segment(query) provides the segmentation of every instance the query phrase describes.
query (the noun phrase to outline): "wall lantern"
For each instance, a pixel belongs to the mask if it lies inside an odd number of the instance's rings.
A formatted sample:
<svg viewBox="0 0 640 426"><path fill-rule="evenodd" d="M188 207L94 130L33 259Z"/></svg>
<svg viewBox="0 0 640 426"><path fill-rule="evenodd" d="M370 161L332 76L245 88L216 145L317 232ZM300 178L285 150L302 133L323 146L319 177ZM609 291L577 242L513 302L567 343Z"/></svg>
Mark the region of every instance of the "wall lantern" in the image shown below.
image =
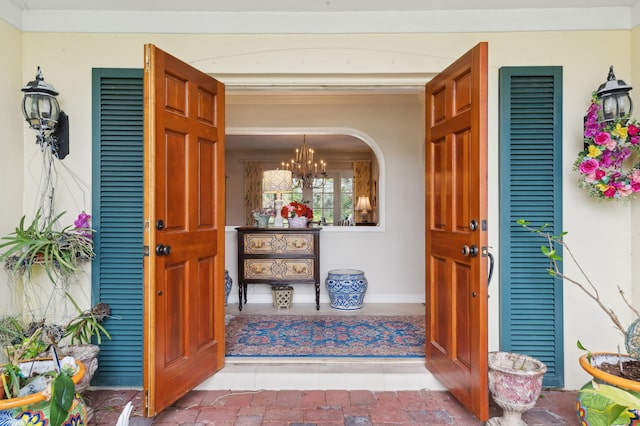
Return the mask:
<svg viewBox="0 0 640 426"><path fill-rule="evenodd" d="M596 95L599 100L602 107L598 114L598 118L600 122L604 122L613 121L617 119L629 118L632 112L632 103L629 92L633 89L622 80L617 80L613 70L613 66L610 66L607 81L599 86Z"/></svg>
<svg viewBox="0 0 640 426"><path fill-rule="evenodd" d="M42 149L51 149L56 156L60 159L64 159L69 152L68 123L68 117L60 108L56 97L58 93L53 86L44 81L43 75L39 66L38 66L35 80L29 82L21 89L24 94L22 108L25 119L31 128L38 132L36 143L40 145Z"/></svg>

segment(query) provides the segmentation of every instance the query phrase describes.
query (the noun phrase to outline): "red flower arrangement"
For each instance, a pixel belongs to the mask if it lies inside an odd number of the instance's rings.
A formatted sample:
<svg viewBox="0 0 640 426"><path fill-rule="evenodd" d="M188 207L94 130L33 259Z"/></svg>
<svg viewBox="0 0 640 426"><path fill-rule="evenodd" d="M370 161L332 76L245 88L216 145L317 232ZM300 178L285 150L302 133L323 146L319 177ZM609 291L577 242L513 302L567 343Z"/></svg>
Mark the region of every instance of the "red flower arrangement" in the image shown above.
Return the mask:
<svg viewBox="0 0 640 426"><path fill-rule="evenodd" d="M302 217L306 217L310 220L314 219L313 218L313 210L306 205L306 204L293 201L284 206L281 211L281 216L284 218Z"/></svg>

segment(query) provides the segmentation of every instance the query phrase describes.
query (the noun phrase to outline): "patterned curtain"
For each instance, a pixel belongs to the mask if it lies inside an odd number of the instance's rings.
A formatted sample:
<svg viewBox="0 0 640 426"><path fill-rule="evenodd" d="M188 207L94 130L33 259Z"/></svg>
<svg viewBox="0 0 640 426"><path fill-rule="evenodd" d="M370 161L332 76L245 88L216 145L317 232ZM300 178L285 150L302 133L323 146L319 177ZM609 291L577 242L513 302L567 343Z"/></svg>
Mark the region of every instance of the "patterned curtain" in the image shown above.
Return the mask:
<svg viewBox="0 0 640 426"><path fill-rule="evenodd" d="M251 213L251 211L262 207L262 167L260 162L247 162L245 168L244 176L245 192L245 225L252 225L256 222Z"/></svg>
<svg viewBox="0 0 640 426"><path fill-rule="evenodd" d="M359 196L367 196L371 200L371 161L355 161L353 164L354 186L354 194L353 192L354 199L353 201L355 205Z"/></svg>

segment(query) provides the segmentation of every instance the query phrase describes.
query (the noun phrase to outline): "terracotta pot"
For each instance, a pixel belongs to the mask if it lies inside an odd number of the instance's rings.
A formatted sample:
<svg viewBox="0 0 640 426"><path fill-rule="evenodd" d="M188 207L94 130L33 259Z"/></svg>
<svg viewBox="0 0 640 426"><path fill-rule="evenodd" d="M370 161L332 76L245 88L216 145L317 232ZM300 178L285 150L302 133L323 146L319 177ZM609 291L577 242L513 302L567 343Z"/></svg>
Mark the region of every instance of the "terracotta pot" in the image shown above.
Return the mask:
<svg viewBox="0 0 640 426"><path fill-rule="evenodd" d="M19 418L29 424L48 424L49 407L50 403L42 393L38 392L27 396L16 398L0 400L0 419L4 419L8 416L15 419ZM82 399L76 396L70 410L67 423L78 425L83 425L87 424L87 412L85 403ZM85 367L81 362L76 360L78 367L78 372L71 378L76 385L81 380L85 373ZM46 361L51 359L42 359L40 358L32 361Z"/></svg>

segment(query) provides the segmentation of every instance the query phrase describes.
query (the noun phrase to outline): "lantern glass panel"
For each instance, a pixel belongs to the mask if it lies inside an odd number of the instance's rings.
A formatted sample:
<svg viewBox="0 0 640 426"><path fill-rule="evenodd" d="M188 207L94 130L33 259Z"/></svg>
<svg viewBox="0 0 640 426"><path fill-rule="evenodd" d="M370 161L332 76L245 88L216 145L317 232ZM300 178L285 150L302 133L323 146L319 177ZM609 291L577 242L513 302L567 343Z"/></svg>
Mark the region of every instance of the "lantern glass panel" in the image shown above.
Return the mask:
<svg viewBox="0 0 640 426"><path fill-rule="evenodd" d="M632 109L632 105L630 97L627 93L618 93L602 97L602 110L600 111L601 121L610 121L618 118L622 118L630 116Z"/></svg>
<svg viewBox="0 0 640 426"><path fill-rule="evenodd" d="M28 93L24 95L23 104L23 113L26 120L32 128L39 130L50 130L54 128L58 120L60 111L57 99L52 95L40 93Z"/></svg>

